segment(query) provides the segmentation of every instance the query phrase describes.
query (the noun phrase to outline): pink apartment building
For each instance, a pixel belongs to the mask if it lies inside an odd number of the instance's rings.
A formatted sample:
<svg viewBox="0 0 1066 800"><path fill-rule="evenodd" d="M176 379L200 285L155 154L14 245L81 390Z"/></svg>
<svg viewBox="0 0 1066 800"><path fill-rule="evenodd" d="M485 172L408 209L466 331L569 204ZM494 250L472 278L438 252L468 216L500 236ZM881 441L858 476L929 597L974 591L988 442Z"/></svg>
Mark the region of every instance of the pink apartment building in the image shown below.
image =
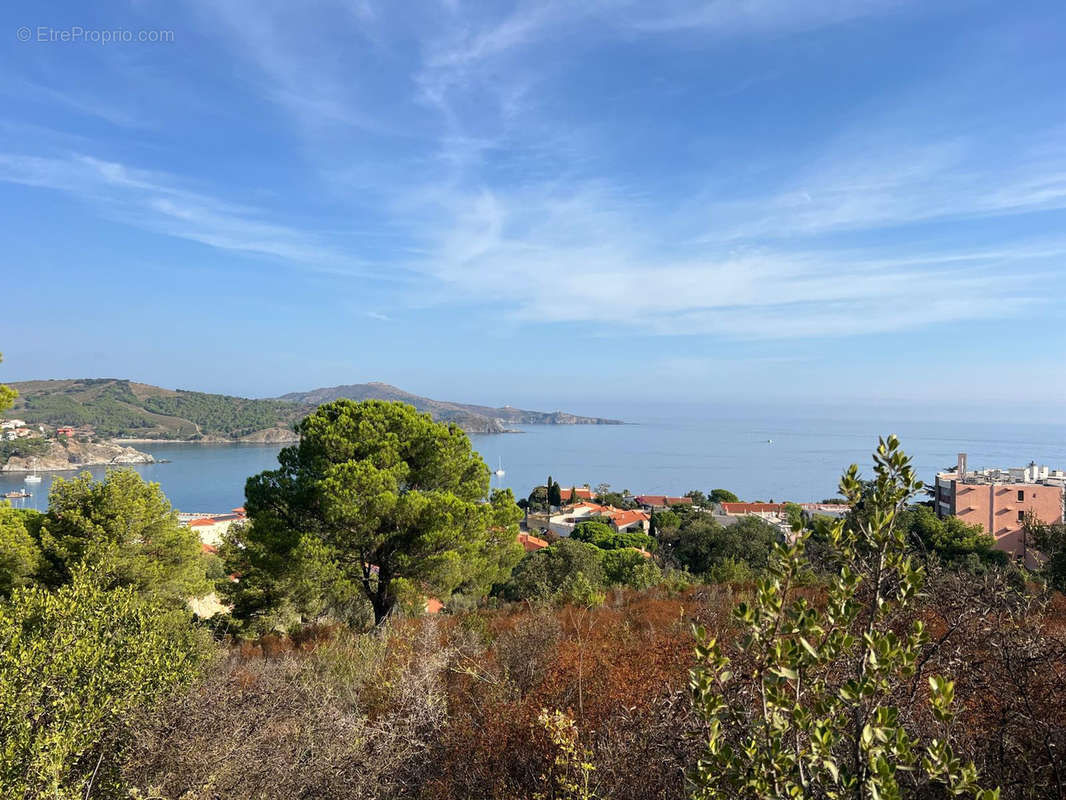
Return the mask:
<svg viewBox="0 0 1066 800"><path fill-rule="evenodd" d="M938 517L955 516L970 524L979 524L995 537L995 546L1032 565L1033 559L1031 544L1025 541L1023 526L1025 516L1030 513L1045 523L1062 522L1064 515L1064 488L1066 484L1066 472L1032 464L1025 468L967 470L966 454L959 454L956 470L937 473L935 485L935 506Z"/></svg>

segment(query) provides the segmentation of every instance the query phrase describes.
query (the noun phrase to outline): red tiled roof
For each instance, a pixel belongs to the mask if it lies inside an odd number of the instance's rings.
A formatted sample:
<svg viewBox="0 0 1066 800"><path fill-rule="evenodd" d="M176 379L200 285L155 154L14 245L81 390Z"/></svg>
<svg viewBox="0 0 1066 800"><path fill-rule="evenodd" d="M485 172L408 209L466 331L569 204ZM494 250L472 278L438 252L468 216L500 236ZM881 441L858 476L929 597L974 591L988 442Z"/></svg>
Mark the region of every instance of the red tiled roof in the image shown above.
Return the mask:
<svg viewBox="0 0 1066 800"><path fill-rule="evenodd" d="M639 521L648 521L650 518L648 514L642 511L634 510L627 510L614 513L610 515L611 522L617 527L625 527Z"/></svg>
<svg viewBox="0 0 1066 800"><path fill-rule="evenodd" d="M538 537L533 536L527 533L519 533L517 537L518 542L521 544L526 552L532 552L549 546L547 541Z"/></svg>
<svg viewBox="0 0 1066 800"><path fill-rule="evenodd" d="M665 506L681 504L692 504L692 499L688 497L676 497L661 495L642 495L635 498L636 502L643 505L660 506Z"/></svg>
<svg viewBox="0 0 1066 800"><path fill-rule="evenodd" d="M245 507L238 507L230 510L234 513L242 516L246 514Z"/></svg>
<svg viewBox="0 0 1066 800"><path fill-rule="evenodd" d="M215 546L206 543L202 543L201 546L202 553L217 554L218 550Z"/></svg>
<svg viewBox="0 0 1066 800"><path fill-rule="evenodd" d="M597 513L605 513L610 511L612 507L600 505L592 502L580 502L572 506L571 510L575 510L585 508Z"/></svg>
<svg viewBox="0 0 1066 800"><path fill-rule="evenodd" d="M750 503L739 502L735 503L731 502L725 502L721 504L724 512L731 515L735 515L755 513L779 513L784 510L785 503L762 503L758 502Z"/></svg>
<svg viewBox="0 0 1066 800"><path fill-rule="evenodd" d="M425 613L432 615L440 613L444 608L444 604L438 599L430 597L426 599L425 606Z"/></svg>
<svg viewBox="0 0 1066 800"><path fill-rule="evenodd" d="M574 487L572 488L561 488L561 496L564 501L568 501L575 491L578 499L587 500L592 499L593 495L592 490L585 488Z"/></svg>
<svg viewBox="0 0 1066 800"><path fill-rule="evenodd" d="M186 524L190 527L199 526L215 525L216 520L212 518L198 518L191 520Z"/></svg>

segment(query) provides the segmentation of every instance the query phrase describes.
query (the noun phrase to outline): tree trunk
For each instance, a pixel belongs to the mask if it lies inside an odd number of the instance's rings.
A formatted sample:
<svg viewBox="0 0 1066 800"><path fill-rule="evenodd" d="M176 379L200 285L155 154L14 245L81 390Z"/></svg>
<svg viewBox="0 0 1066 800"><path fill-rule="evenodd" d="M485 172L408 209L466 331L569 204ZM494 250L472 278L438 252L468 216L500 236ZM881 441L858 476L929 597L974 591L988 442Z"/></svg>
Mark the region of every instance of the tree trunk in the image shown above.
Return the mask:
<svg viewBox="0 0 1066 800"><path fill-rule="evenodd" d="M379 626L388 617L395 605L395 598L385 591L377 591L370 598L374 613L375 621L375 626Z"/></svg>

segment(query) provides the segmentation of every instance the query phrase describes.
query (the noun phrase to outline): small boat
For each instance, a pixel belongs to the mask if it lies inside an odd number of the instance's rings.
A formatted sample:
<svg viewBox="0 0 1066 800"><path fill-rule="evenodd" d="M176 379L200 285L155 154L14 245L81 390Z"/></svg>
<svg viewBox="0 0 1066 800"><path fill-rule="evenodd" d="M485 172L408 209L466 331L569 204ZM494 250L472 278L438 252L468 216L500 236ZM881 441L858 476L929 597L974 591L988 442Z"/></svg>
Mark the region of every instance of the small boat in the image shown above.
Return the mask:
<svg viewBox="0 0 1066 800"><path fill-rule="evenodd" d="M3 497L7 499L24 499L32 496L32 494L23 488L22 490L15 490L4 493Z"/></svg>
<svg viewBox="0 0 1066 800"><path fill-rule="evenodd" d="M33 465L33 471L31 475L26 475L23 482L34 484L39 483L43 480L41 476L37 474L36 467L36 459Z"/></svg>
<svg viewBox="0 0 1066 800"><path fill-rule="evenodd" d="M505 472L502 467L502 457L499 462L498 469L494 473L496 477L501 478L505 476Z"/></svg>
<svg viewBox="0 0 1066 800"><path fill-rule="evenodd" d="M769 444L773 444L773 439L768 439L767 442Z"/></svg>

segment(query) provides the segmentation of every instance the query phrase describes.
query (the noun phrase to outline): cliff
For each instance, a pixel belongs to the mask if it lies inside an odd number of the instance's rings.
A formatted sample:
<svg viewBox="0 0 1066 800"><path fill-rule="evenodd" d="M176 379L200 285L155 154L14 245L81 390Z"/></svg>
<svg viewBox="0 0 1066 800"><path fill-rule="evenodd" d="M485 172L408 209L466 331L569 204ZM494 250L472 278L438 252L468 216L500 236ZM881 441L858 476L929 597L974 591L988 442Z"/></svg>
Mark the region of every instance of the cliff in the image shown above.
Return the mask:
<svg viewBox="0 0 1066 800"><path fill-rule="evenodd" d="M111 465L118 466L155 463L151 455L137 450L131 447L107 443L83 443L72 441L54 441L49 443L47 451L40 455L31 457L13 456L0 469L4 472L28 472L36 468L38 472L72 470L87 466Z"/></svg>
<svg viewBox="0 0 1066 800"><path fill-rule="evenodd" d="M258 431L241 437L239 441L247 443L265 443L269 444L280 443L293 443L299 441L299 437L294 430L286 428L274 427L267 429Z"/></svg>

